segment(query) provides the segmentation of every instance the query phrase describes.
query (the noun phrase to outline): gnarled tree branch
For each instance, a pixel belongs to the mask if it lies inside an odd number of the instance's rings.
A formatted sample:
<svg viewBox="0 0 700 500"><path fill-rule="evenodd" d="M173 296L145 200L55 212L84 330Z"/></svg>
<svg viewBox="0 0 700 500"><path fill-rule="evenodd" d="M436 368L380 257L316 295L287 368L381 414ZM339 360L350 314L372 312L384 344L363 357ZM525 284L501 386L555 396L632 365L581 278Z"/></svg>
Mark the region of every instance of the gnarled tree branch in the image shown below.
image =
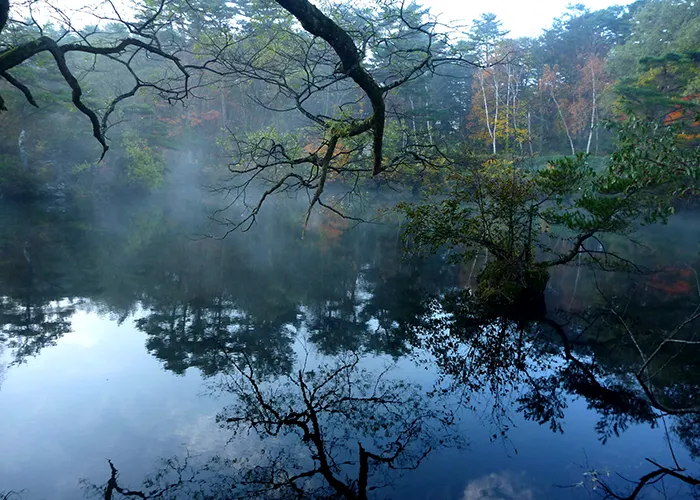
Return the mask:
<svg viewBox="0 0 700 500"><path fill-rule="evenodd" d="M193 89L190 81L191 71L212 71L212 59L197 65L184 63L183 57L188 53L180 47L165 48L157 36L163 25L155 20L163 14L164 0L160 0L146 20L139 23L132 22L122 19L117 13L117 20L100 17L101 22L111 20L122 24L127 30L126 37L111 43L100 45L93 45L89 38L95 31L86 35L70 25L70 20L65 14L59 11L63 19L68 19L68 27L66 33L57 39L46 36L40 26L34 22L41 36L16 45L11 45L0 51L0 80L4 80L22 92L26 100L36 108L38 105L29 87L12 76L9 71L44 52L50 52L63 79L71 89L71 100L74 106L90 120L94 137L102 147L102 158L108 149L106 134L109 116L120 102L135 95L140 88L151 88L170 102L182 100L190 95ZM66 56L71 53L87 54L95 56L103 56L125 65L135 82L132 89L122 93L113 99L98 117L98 111L83 100L83 89L79 80L70 68ZM159 82L145 81L136 74L132 65L137 54L156 56L173 65L177 71L177 76L168 80L167 86ZM9 0L0 0L0 34L8 22ZM67 34L73 35L73 40L68 43L60 43ZM0 97L0 110L6 110L5 102ZM169 18L164 22L172 22Z"/></svg>
<svg viewBox="0 0 700 500"><path fill-rule="evenodd" d="M351 136L358 135L372 129L374 134L373 147L374 160L373 169L373 176L382 172L382 150L386 111L383 89L363 66L360 52L349 34L307 0L277 0L277 3L299 20L306 31L325 40L334 50L341 61L341 71L349 76L365 93L371 102L374 114L369 118L350 127L345 136Z"/></svg>

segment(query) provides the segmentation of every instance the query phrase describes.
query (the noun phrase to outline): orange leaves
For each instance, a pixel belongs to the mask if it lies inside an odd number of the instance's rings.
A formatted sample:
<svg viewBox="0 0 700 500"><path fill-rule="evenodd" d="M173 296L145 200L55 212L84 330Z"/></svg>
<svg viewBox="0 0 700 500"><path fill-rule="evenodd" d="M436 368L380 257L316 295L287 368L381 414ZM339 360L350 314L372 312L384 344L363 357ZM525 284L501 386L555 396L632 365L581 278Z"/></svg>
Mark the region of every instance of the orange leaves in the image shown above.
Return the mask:
<svg viewBox="0 0 700 500"><path fill-rule="evenodd" d="M173 117L166 117L162 116L157 119L161 122L176 126L181 125L196 126L206 122L214 121L220 119L220 112L217 110L211 110L200 113L191 113Z"/></svg>
<svg viewBox="0 0 700 500"><path fill-rule="evenodd" d="M673 110L667 113L663 123L668 126L680 123L684 124L685 130L677 135L678 138L685 141L694 141L700 139L700 130L696 133L691 129L700 127L700 120L695 110L681 104L676 104ZM700 99L700 92L680 98L682 100L691 103Z"/></svg>
<svg viewBox="0 0 700 500"><path fill-rule="evenodd" d="M184 127L194 127L218 121L221 115L220 111L216 110L208 110L210 111L184 113L174 116L166 116L160 115L157 119L161 122L166 124L169 126L168 135L170 137L174 137L182 133Z"/></svg>
<svg viewBox="0 0 700 500"><path fill-rule="evenodd" d="M341 167L347 165L352 151L344 146L340 138L337 142L333 155L333 161L335 166ZM303 148L308 154L316 154L321 157L325 155L327 150L327 144L319 145L309 141ZM331 174L330 178L332 178Z"/></svg>
<svg viewBox="0 0 700 500"><path fill-rule="evenodd" d="M700 126L700 121L698 121L697 116L693 111L684 105L680 104L676 104L673 111L669 112L666 116L664 122L665 125L671 125L682 120L688 122L691 126L696 127ZM681 98L682 101L686 101L690 104L694 101L700 100L700 93L689 95Z"/></svg>
<svg viewBox="0 0 700 500"><path fill-rule="evenodd" d="M334 244L338 242L349 226L349 220L329 211L325 210L322 213L322 218L319 227L321 238L324 244L323 249L327 251Z"/></svg>
<svg viewBox="0 0 700 500"><path fill-rule="evenodd" d="M550 88L556 85L557 81L559 80L558 76L558 69L557 65L552 66L547 64L545 64L543 68L543 72L541 77L539 83L540 88Z"/></svg>
<svg viewBox="0 0 700 500"><path fill-rule="evenodd" d="M220 112L217 110L212 110L204 112L197 114L191 115L188 117L190 126L198 125L205 122L219 120L220 116Z"/></svg>

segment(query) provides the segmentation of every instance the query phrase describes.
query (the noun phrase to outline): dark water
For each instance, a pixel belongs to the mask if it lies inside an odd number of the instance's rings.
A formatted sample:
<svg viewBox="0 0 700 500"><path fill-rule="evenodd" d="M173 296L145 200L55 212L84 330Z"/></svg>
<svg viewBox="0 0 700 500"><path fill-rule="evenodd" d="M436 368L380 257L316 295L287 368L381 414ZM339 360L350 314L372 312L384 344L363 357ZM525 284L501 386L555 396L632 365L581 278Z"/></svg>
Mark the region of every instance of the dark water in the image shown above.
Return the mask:
<svg viewBox="0 0 700 500"><path fill-rule="evenodd" d="M683 326L674 337L650 363L641 380L635 377L644 361L695 309L698 299L698 219L689 213L640 237L643 246L612 238L604 243L655 273L633 274L595 272L576 266L554 271L547 292L547 317L529 321L482 316L464 293L483 261L454 265L442 257L413 258L402 255L399 226L391 222L354 227L330 214L316 218L302 239L301 212L290 205L271 210L250 232L221 240L195 237L218 228L206 225L206 207L197 201L176 199L167 204L145 202L117 207L56 208L3 205L0 213L0 498L45 499L100 498L335 498L506 499L627 497L639 486L639 498L691 498L699 492L687 479L699 478L700 432L700 346L693 344L700 321Z"/></svg>

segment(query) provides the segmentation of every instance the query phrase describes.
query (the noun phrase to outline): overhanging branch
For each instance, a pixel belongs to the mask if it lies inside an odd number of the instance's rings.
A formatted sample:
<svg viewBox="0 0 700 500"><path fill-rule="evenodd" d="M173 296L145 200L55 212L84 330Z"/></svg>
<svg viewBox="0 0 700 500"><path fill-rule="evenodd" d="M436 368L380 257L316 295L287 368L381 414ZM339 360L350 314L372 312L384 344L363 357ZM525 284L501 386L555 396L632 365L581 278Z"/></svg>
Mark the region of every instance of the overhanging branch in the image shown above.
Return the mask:
<svg viewBox="0 0 700 500"><path fill-rule="evenodd" d="M373 110L373 115L348 131L348 136L358 135L372 128L374 137L373 144L374 163L373 168L373 176L382 172L382 153L383 139L386 116L386 108L383 89L362 65L360 52L349 34L307 0L277 0L277 3L294 16L310 34L320 37L332 47L341 61L341 71L346 74L365 92L371 103Z"/></svg>
<svg viewBox="0 0 700 500"><path fill-rule="evenodd" d="M105 133L108 126L108 118L119 102L134 95L139 88L153 88L169 101L182 100L191 94L190 75L191 70L207 71L212 61L207 61L200 65L188 65L182 61L177 50L168 50L163 47L157 37L158 26L154 26L156 16L161 14L163 7L162 3L144 23L138 25L119 19L127 27L129 32L142 38L124 38L111 45L101 46L92 45L87 38L77 31L70 28L82 42L62 43L58 40L43 35L0 52L0 77L22 92L25 98L32 106L39 107L29 87L12 76L8 71L44 52L50 52L63 79L71 89L71 100L74 106L91 121L93 135L102 147L102 158L108 149ZM100 121L98 113L83 100L83 90L79 81L71 70L66 60L66 55L72 52L107 57L125 65L137 82L132 89L121 94L110 102ZM135 74L131 67L134 58L139 52L159 57L175 66L179 76L177 86L165 86L157 82L145 82ZM0 33L7 22L7 13L9 6L9 0L0 0ZM4 101L0 97L0 111L6 108ZM126 53L127 57L121 57Z"/></svg>

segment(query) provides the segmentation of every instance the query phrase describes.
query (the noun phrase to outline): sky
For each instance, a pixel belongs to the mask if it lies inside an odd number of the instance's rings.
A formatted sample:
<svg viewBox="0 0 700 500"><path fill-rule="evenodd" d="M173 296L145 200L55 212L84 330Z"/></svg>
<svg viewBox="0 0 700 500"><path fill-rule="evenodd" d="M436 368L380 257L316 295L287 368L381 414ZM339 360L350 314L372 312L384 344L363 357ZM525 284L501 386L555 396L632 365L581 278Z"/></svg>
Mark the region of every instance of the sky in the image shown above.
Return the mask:
<svg viewBox="0 0 700 500"><path fill-rule="evenodd" d="M630 4L635 0L490 0L486 1L466 0L418 0L418 3L430 8L432 13L439 14L442 21L446 23L455 23L461 25L469 25L473 19L478 18L482 13L493 12L503 23L503 29L510 31L509 36L515 38L525 36L538 36L542 30L549 27L554 19L564 13L568 5L581 3L592 11L618 4ZM85 9L88 4L97 4L101 0L63 0L59 3L67 12L76 9ZM72 17L73 22L82 15L74 13ZM93 22L92 18L86 18L85 22ZM319 3L318 0L310 0L314 3ZM115 5L123 3L116 0Z"/></svg>
<svg viewBox="0 0 700 500"><path fill-rule="evenodd" d="M430 8L435 13L440 14L443 22L457 21L468 23L486 12L493 12L503 23L503 28L510 31L509 36L515 38L523 36L537 36L544 29L550 26L553 19L560 16L570 3L581 3L592 11L602 9L614 5L624 5L632 3L632 0L583 0L579 1L563 0L536 0L532 1L516 0L490 0L486 1L460 0L422 0L422 4Z"/></svg>

